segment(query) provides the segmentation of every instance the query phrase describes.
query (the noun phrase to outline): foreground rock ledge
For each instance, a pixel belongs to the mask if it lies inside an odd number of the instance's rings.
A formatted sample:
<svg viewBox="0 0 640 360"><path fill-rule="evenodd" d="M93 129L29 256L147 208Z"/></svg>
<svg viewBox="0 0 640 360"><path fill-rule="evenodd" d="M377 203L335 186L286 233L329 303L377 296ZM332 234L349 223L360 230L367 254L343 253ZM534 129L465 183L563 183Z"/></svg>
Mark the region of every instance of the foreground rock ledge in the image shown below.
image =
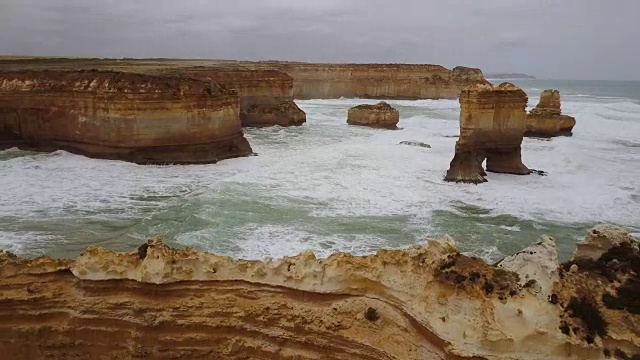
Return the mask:
<svg viewBox="0 0 640 360"><path fill-rule="evenodd" d="M640 260L637 241L619 227L600 226L590 231L570 262L559 265L554 240L546 236L524 250L493 265L460 253L450 237L402 250L380 250L374 255L359 257L341 253L319 260L310 252L279 260L247 261L187 249L179 250L168 247L154 239L132 253L118 253L90 246L77 260L57 260L46 257L28 260L0 251L0 351L7 359L112 359L116 358L179 359L597 359L609 357L637 359L640 353L640 309L638 303Z"/></svg>

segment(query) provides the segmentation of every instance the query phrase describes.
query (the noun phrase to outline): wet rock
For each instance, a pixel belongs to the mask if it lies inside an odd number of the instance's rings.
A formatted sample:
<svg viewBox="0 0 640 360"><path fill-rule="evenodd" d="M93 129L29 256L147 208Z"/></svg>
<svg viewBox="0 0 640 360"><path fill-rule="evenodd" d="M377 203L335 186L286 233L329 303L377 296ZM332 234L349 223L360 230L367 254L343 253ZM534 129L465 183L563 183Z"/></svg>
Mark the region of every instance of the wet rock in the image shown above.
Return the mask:
<svg viewBox="0 0 640 360"><path fill-rule="evenodd" d="M402 141L398 144L401 145L403 145L419 147L426 148L431 148L431 146L430 145L423 142L421 142L412 140L410 141Z"/></svg>

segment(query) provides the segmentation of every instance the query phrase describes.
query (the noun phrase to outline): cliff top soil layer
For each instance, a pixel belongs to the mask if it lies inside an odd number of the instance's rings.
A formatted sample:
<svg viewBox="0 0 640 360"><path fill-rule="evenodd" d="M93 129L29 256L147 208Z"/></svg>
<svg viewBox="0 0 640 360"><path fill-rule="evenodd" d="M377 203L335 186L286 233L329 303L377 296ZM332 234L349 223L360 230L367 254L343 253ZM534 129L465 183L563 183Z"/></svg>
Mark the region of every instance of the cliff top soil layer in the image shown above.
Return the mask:
<svg viewBox="0 0 640 360"><path fill-rule="evenodd" d="M235 94L235 92L226 90L214 83L195 78L128 73L103 70L57 71L45 70L41 71L25 70L23 71L0 71L0 91L24 91L37 92L60 91L89 92L102 93L100 92L120 93L124 96L128 94L167 94L177 96L199 94L214 96L226 94Z"/></svg>

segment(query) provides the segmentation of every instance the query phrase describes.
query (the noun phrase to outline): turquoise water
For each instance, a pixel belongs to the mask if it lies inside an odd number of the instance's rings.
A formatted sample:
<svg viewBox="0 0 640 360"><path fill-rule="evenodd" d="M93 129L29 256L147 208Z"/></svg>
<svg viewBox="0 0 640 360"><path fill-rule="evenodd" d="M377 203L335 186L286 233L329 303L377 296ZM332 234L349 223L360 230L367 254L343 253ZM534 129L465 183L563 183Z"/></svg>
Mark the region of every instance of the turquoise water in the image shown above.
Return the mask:
<svg viewBox="0 0 640 360"><path fill-rule="evenodd" d="M370 100L347 99L298 101L308 115L308 122L302 127L249 129L245 133L259 156L225 161L212 165L182 166L143 166L115 161L96 160L61 152L41 154L12 150L0 152L0 247L28 257L44 254L60 257L75 256L92 243L118 250L132 250L149 237L162 235L169 244L195 248L243 258L281 257L312 249L321 257L340 250L364 255L380 248L403 247L450 233L464 251L492 261L521 249L544 233L555 236L563 258L569 257L574 245L593 224L610 221L640 233L640 83L516 80L528 93L533 107L542 88L560 88L563 98L563 112L575 116L578 123L572 138L524 139L523 160L529 167L547 171L548 177L489 174L489 182L478 186L446 183L442 180L453 154L458 128L458 102L453 100L388 101L401 112L400 131L392 131L346 126L347 108ZM418 140L432 145L430 149L398 145L403 140Z"/></svg>

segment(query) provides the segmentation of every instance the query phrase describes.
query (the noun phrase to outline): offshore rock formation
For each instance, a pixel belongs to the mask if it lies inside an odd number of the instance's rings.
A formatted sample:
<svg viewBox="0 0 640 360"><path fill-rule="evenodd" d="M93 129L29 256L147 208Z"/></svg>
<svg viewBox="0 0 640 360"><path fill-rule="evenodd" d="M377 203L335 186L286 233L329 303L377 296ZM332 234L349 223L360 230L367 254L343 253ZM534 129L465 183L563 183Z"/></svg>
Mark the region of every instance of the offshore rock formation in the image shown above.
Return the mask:
<svg viewBox="0 0 640 360"><path fill-rule="evenodd" d="M576 123L575 118L565 115L561 115L561 104L559 90L545 90L541 93L538 105L527 114L525 136L537 137L572 136L572 130Z"/></svg>
<svg viewBox="0 0 640 360"><path fill-rule="evenodd" d="M196 79L146 75L105 71L24 71L0 73L0 149L16 146L26 149L46 151L62 150L97 158L125 160L143 164L176 164L211 163L224 159L248 155L253 152L243 134L239 118L239 104L237 94L210 82Z"/></svg>
<svg viewBox="0 0 640 360"><path fill-rule="evenodd" d="M399 121L399 112L387 103L382 101L375 105L369 105L365 104L356 106L349 109L348 114L347 123L351 125L357 125L391 129L397 129L397 124Z"/></svg>
<svg viewBox="0 0 640 360"><path fill-rule="evenodd" d="M321 64L288 62L262 62L248 65L259 68L270 68L282 71L292 76L294 83L294 99L326 99L346 97L353 97L383 99L440 99L444 98L453 99L457 97L463 87L475 82L486 82L480 69L464 67L457 67L451 70L445 68L439 65L407 64Z"/></svg>
<svg viewBox="0 0 640 360"><path fill-rule="evenodd" d="M256 127L276 125L284 126L301 125L306 122L306 114L293 102L293 79L285 73L273 70L230 69L218 68L194 67L177 69L171 68L161 70L164 72L173 73L211 80L229 89L234 89L238 91L240 102L240 117L243 126L249 126Z"/></svg>
<svg viewBox="0 0 640 360"><path fill-rule="evenodd" d="M431 148L431 145L430 145L426 143L414 140L411 140L407 141L403 141L399 142L399 145L404 145L417 147L426 148Z"/></svg>
<svg viewBox="0 0 640 360"><path fill-rule="evenodd" d="M460 96L461 111L460 116L460 137L456 143L455 154L445 178L445 181L475 183L487 182L482 164L487 159L486 170L491 172L525 175L530 173L529 169L521 162L521 147L525 125L527 97L526 93L516 86L510 83L503 83L497 86L486 83L476 83L464 89Z"/></svg>
<svg viewBox="0 0 640 360"><path fill-rule="evenodd" d="M359 257L341 253L319 260L311 252L277 260L247 261L184 249L167 248L160 240L152 240L130 253L117 253L101 248L90 247L74 261L42 257L28 261L0 251L0 352L9 359L78 358L105 359L121 358L176 359L210 358L215 359L496 359L602 359L608 355L635 360L640 352L640 315L637 302L639 263L638 243L621 228L602 226L591 231L585 242L608 243L601 257L571 261L559 266L554 240L548 237L494 266L460 253L450 237L401 250L381 250L373 255Z"/></svg>

